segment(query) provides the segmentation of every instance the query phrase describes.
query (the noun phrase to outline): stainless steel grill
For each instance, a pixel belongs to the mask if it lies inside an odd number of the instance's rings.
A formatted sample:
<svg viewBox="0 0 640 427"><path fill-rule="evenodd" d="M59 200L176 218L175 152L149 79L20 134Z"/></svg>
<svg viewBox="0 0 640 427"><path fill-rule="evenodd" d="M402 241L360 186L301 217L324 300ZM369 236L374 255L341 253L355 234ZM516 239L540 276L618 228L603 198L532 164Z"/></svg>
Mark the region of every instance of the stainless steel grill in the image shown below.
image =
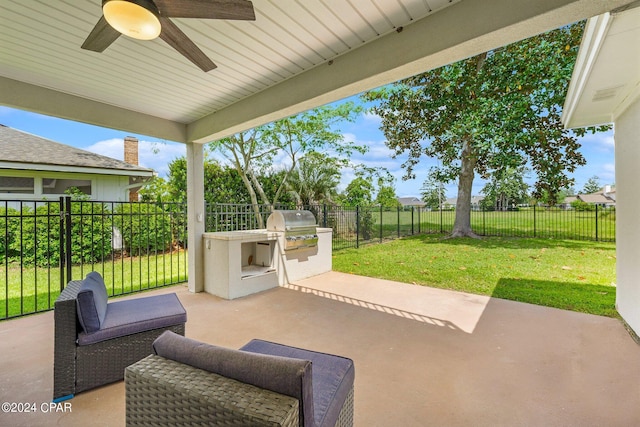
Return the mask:
<svg viewBox="0 0 640 427"><path fill-rule="evenodd" d="M318 238L315 217L310 211L302 210L276 210L267 218L267 230L270 231L284 232L284 249L289 250L317 246Z"/></svg>

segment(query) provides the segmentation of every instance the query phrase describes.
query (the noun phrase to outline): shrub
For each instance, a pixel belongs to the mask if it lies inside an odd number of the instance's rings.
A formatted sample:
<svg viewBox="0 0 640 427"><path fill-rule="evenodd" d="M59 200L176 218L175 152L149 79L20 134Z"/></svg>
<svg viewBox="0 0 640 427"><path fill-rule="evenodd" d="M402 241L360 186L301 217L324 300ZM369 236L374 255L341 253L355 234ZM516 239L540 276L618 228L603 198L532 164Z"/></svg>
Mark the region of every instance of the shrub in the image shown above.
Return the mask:
<svg viewBox="0 0 640 427"><path fill-rule="evenodd" d="M4 263L7 259L11 260L20 255L19 251L16 251L14 242L20 235L20 218L19 220L20 212L12 208L0 208L0 263Z"/></svg>
<svg viewBox="0 0 640 427"><path fill-rule="evenodd" d="M171 216L161 208L153 204L145 203L129 203L117 205L114 215L114 226L121 232L126 250L131 254L147 254L156 251L162 252L168 249L172 241L171 228Z"/></svg>
<svg viewBox="0 0 640 427"><path fill-rule="evenodd" d="M71 207L71 221L72 255L71 260L72 264L87 263L97 262L111 257L113 250L112 242L113 230L113 225L111 213L107 206L101 203L76 201L73 201Z"/></svg>
<svg viewBox="0 0 640 427"><path fill-rule="evenodd" d="M56 266L60 264L60 208L58 203L47 203L36 208L35 212L26 206L22 211L22 224L17 224L16 235L22 234L21 238L15 237L10 244L10 253L13 259L27 266L36 265L41 267ZM71 260L72 264L98 262L110 256L112 251L111 241L112 227L110 214L104 205L77 201L71 203Z"/></svg>
<svg viewBox="0 0 640 427"><path fill-rule="evenodd" d="M587 203L583 201L579 200L574 200L576 201L571 202L571 206L577 211L591 211L595 210L595 205Z"/></svg>

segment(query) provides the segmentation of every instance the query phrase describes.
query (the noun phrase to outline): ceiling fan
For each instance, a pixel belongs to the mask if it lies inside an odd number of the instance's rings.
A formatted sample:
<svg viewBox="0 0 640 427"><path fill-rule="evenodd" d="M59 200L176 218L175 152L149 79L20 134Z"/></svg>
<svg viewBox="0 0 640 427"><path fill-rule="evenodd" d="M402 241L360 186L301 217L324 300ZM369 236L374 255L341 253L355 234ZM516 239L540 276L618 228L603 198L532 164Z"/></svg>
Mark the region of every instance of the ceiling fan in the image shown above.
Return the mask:
<svg viewBox="0 0 640 427"><path fill-rule="evenodd" d="M122 34L141 40L150 40L159 37L205 72L212 70L217 66L206 56L169 18L229 19L238 20L256 20L252 2L245 0L102 0L103 15L88 36L81 48L97 52L102 52Z"/></svg>

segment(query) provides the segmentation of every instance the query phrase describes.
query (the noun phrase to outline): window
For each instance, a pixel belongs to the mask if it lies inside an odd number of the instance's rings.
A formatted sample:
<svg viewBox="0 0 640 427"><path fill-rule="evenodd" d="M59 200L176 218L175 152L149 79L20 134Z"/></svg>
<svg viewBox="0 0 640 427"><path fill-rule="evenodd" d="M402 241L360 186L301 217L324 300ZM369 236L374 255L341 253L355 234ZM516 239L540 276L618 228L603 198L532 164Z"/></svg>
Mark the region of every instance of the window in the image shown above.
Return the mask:
<svg viewBox="0 0 640 427"><path fill-rule="evenodd" d="M34 194L34 178L24 177L16 177L0 176L0 193L9 194Z"/></svg>
<svg viewBox="0 0 640 427"><path fill-rule="evenodd" d="M90 180L63 179L51 178L42 178L42 194L49 194L64 195L69 188L77 188L82 194L91 195L92 188Z"/></svg>

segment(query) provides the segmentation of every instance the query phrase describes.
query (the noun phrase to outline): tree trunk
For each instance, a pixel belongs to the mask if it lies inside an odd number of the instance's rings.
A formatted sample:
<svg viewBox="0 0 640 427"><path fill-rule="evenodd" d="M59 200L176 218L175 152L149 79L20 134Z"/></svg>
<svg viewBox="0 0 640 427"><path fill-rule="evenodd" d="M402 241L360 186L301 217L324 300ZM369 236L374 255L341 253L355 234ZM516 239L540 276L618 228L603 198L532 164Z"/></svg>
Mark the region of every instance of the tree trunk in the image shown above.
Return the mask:
<svg viewBox="0 0 640 427"><path fill-rule="evenodd" d="M480 237L472 231L470 222L471 210L472 185L473 183L476 160L472 147L469 141L469 137L464 139L461 157L461 171L459 176L458 191L458 195L456 203L456 213L454 225L451 237L472 237L476 238Z"/></svg>
<svg viewBox="0 0 640 427"><path fill-rule="evenodd" d="M257 224L258 229L262 229L266 227L265 226L260 209L256 193L246 173L239 172L242 180L250 196L251 201L253 210L256 218Z"/></svg>

